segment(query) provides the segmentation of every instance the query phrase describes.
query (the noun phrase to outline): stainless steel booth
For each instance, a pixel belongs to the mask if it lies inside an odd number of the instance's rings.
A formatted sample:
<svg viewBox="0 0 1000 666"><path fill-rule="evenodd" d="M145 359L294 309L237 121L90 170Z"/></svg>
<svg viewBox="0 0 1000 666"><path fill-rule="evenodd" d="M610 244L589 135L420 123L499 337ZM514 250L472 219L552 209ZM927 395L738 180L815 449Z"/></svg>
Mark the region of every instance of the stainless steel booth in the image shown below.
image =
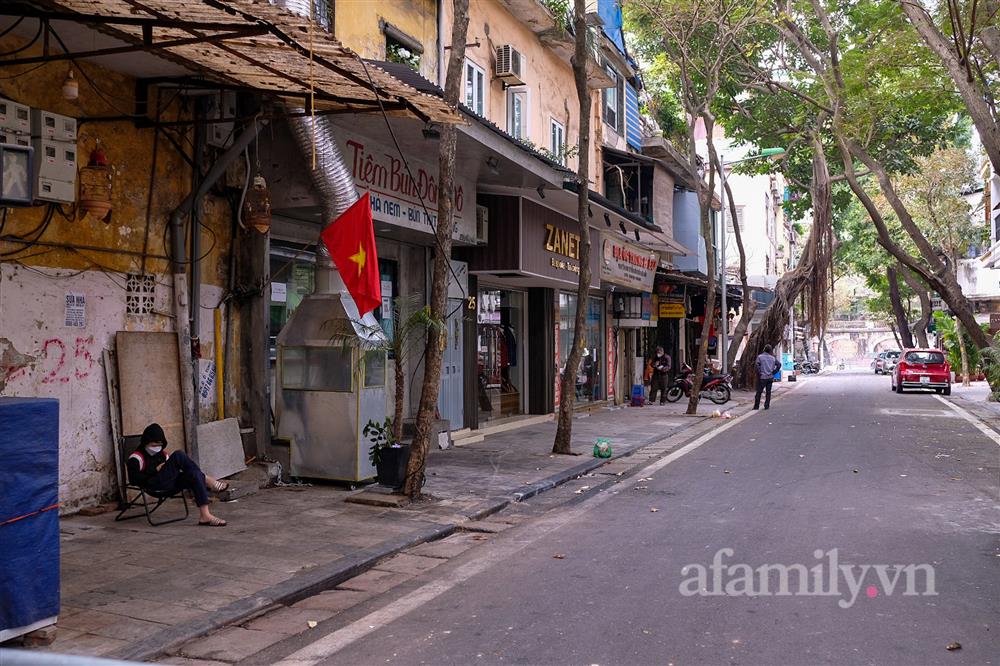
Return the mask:
<svg viewBox="0 0 1000 666"><path fill-rule="evenodd" d="M344 287L339 275L330 268L317 266L316 291L303 300L277 337L277 367L275 406L277 436L290 439L290 473L294 476L353 482L370 480L377 474L368 457L370 444L361 434L369 418L381 422L386 416L386 352L382 349L371 351L385 336L372 312L360 317L354 301ZM329 262L328 257L320 257L320 263Z"/></svg>

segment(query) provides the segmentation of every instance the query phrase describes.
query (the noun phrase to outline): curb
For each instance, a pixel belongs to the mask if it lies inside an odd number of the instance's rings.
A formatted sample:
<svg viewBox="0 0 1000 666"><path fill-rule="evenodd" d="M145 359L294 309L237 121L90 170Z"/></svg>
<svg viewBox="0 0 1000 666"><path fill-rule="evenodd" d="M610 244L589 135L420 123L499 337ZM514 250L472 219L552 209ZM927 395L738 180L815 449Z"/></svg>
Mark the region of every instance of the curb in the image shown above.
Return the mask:
<svg viewBox="0 0 1000 666"><path fill-rule="evenodd" d="M667 438L688 430L709 417L705 415L697 415L698 420L693 419L688 423L678 428L667 435L655 435L639 442L626 450L614 454L608 458L590 458L585 462L563 471L552 475L534 483L529 484L511 496L511 503L519 503L580 477L608 463L627 457L644 448L662 441Z"/></svg>
<svg viewBox="0 0 1000 666"><path fill-rule="evenodd" d="M456 531L456 525L436 525L413 535L367 548L328 564L297 574L254 595L236 601L215 611L207 612L201 617L169 628L110 653L106 658L137 662L151 660L176 647L217 630L243 621L273 606L290 604L333 587L368 570L385 557L426 542L444 538Z"/></svg>

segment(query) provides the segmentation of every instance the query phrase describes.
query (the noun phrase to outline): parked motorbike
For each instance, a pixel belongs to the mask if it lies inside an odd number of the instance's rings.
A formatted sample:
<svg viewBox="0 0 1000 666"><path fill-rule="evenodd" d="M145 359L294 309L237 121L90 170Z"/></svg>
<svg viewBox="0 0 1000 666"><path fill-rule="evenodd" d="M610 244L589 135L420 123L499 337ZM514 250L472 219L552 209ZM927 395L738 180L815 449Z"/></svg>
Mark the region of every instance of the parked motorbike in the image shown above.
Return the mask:
<svg viewBox="0 0 1000 666"><path fill-rule="evenodd" d="M706 397L716 404L723 404L729 401L731 397L731 375L712 375L707 373L702 382L700 394L702 398ZM693 384L693 369L685 363L667 390L665 399L669 402L676 402L683 396L689 397Z"/></svg>
<svg viewBox="0 0 1000 666"><path fill-rule="evenodd" d="M805 374L817 374L820 369L819 363L812 361L803 361L801 364L801 371Z"/></svg>

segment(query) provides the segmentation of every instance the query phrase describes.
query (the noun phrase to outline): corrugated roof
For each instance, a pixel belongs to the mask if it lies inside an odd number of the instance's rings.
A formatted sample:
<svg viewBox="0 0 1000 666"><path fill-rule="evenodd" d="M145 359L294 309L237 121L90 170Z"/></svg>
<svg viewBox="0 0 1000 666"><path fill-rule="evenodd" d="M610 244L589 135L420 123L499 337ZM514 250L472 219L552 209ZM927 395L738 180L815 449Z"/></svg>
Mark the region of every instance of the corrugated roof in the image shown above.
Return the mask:
<svg viewBox="0 0 1000 666"><path fill-rule="evenodd" d="M440 97L422 92L390 75L378 66L363 63L357 55L312 21L263 0L51 0L45 3L50 8L89 16L80 23L100 23L99 18L116 19L128 17L130 24L115 23L102 29L133 43L144 45L144 49L189 63L212 79L282 96L294 96L301 102L303 96L314 95L317 109L367 109L378 99L391 106L391 110L405 109L427 120L446 123L461 122L459 114ZM158 22L156 26L141 25L143 18ZM247 29L256 29L252 35L246 35Z"/></svg>

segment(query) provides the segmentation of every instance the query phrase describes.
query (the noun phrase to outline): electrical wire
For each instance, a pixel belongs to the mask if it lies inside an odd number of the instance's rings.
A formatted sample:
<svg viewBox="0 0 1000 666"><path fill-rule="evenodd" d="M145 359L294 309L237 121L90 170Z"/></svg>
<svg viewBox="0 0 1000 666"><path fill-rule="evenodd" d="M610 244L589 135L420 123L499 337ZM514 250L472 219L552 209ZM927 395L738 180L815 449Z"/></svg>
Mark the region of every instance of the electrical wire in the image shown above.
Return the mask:
<svg viewBox="0 0 1000 666"><path fill-rule="evenodd" d="M27 43L16 49L0 54L0 57L5 57L18 54L32 47L38 40L42 33L43 27L43 23L39 18L38 29L33 38ZM24 17L21 17L16 24L2 34L0 34L0 38L5 35L16 26ZM4 63L0 63L1 66Z"/></svg>
<svg viewBox="0 0 1000 666"><path fill-rule="evenodd" d="M21 16L9 27L2 32L0 32L0 38L4 37L18 27L25 18L24 16Z"/></svg>

